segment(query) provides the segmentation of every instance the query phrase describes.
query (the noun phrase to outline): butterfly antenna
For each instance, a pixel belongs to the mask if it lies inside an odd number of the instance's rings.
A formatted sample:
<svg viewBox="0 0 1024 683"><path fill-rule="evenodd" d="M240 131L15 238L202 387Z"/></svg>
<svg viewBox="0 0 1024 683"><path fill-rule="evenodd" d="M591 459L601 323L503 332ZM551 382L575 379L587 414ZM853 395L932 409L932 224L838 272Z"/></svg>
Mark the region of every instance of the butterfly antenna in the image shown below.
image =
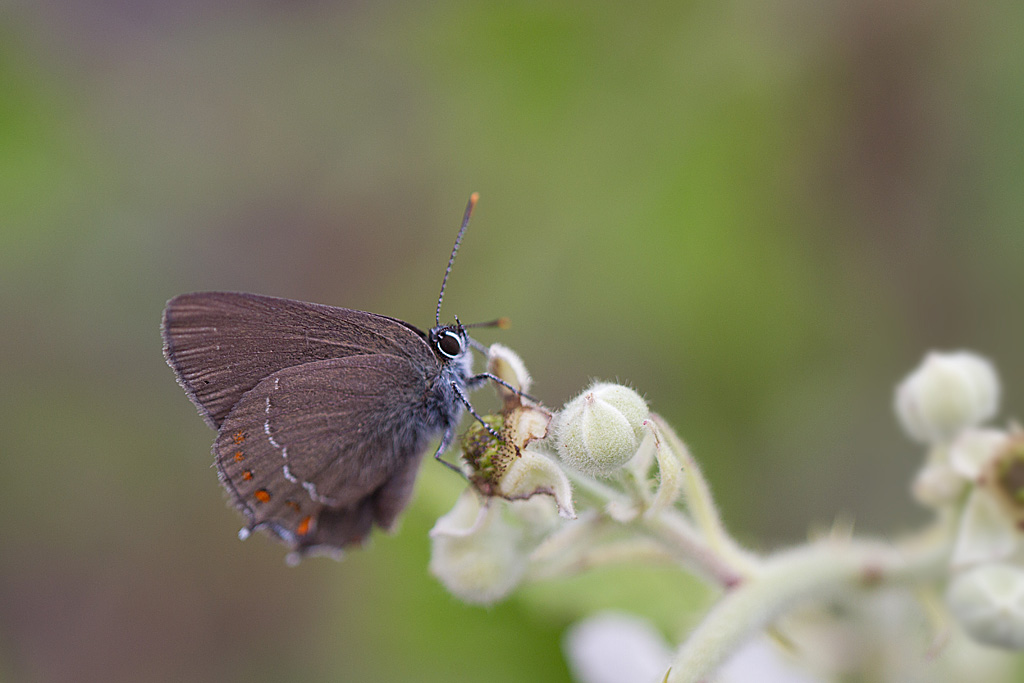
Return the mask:
<svg viewBox="0 0 1024 683"><path fill-rule="evenodd" d="M502 317L490 321L467 324L463 325L464 328L496 327L500 329L508 329L511 323L508 317Z"/></svg>
<svg viewBox="0 0 1024 683"><path fill-rule="evenodd" d="M470 197L466 207L463 220L452 250L443 280L438 300L435 319L436 325L440 325L440 313L444 294L447 281L453 266L454 260L464 234L468 226L472 212L479 197L479 193L473 192Z"/></svg>

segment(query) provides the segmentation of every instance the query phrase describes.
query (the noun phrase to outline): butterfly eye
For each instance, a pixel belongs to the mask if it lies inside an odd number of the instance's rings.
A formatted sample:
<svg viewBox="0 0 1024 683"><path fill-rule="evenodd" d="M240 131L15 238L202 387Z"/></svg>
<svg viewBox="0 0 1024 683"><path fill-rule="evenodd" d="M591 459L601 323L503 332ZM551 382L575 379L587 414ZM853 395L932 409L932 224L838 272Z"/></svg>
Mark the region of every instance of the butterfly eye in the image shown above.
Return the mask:
<svg viewBox="0 0 1024 683"><path fill-rule="evenodd" d="M464 349L462 338L454 332L450 331L444 331L438 337L436 343L436 347L441 354L450 359L454 359L463 353Z"/></svg>

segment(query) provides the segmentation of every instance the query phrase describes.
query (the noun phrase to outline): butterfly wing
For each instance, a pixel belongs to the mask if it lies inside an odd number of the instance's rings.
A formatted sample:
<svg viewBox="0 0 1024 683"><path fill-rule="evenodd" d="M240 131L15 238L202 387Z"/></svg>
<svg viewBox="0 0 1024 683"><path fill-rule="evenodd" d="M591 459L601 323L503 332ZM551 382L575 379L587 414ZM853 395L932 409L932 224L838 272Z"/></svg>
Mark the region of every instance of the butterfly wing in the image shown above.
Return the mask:
<svg viewBox="0 0 1024 683"><path fill-rule="evenodd" d="M221 480L234 502L249 519L248 529L267 529L302 555L314 549L338 549L363 539L375 523L388 529L408 501L422 455L430 439L446 426L430 418L424 402L429 390L430 372L404 358L385 354L370 354L310 362L276 371L243 395L224 420L213 449Z"/></svg>
<svg viewBox="0 0 1024 683"><path fill-rule="evenodd" d="M367 312L245 293L201 292L179 296L169 301L164 311L162 329L165 357L187 394L209 425L216 429L243 395L268 376L284 368L323 359L376 354L388 354L434 364L436 360L426 343L424 333L401 321Z"/></svg>

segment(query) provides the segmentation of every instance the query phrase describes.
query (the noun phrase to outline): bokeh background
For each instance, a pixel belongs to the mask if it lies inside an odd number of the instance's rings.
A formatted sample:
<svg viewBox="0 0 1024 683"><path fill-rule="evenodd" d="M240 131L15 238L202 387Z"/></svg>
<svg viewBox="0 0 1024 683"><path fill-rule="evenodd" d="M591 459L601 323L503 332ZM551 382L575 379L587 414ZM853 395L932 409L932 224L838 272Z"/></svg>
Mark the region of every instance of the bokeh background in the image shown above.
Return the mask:
<svg viewBox="0 0 1024 683"><path fill-rule="evenodd" d="M759 549L800 541L812 527L852 518L860 531L894 535L928 519L906 493L922 452L902 436L891 413L891 389L928 349L973 348L995 359L1006 385L1003 416L1024 416L1024 125L1024 3L901 0L602 3L519 1L509 3L174 0L8 0L0 5L0 636L0 679L14 681L567 681L560 640L567 624L596 607L619 606L650 617L673 639L683 635L711 599L691 580L666 570L619 568L525 590L493 609L461 606L428 575L428 529L458 496L460 482L428 462L400 531L337 563L321 559L286 568L283 549L261 536L238 543L239 515L225 505L208 450L213 439L161 358L158 324L164 301L179 292L208 289L245 290L376 311L426 326L467 195L479 190L481 201L450 281L444 313L469 321L509 315L514 328L477 335L515 347L536 377L535 393L556 407L594 378L628 381L677 427L704 465L732 529Z"/></svg>

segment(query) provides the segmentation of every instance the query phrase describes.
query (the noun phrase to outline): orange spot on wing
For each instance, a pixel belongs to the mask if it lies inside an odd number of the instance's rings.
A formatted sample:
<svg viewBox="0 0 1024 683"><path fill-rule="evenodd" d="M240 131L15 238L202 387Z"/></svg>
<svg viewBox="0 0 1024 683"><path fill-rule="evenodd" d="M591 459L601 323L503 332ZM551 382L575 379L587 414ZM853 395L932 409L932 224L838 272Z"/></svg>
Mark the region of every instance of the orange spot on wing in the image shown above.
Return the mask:
<svg viewBox="0 0 1024 683"><path fill-rule="evenodd" d="M305 516L300 522L296 528L296 533L301 536L305 535L310 532L311 520L312 522L311 516Z"/></svg>
<svg viewBox="0 0 1024 683"><path fill-rule="evenodd" d="M271 500L271 496L269 492L265 489L259 489L255 492L254 497L261 503L267 503Z"/></svg>
<svg viewBox="0 0 1024 683"><path fill-rule="evenodd" d="M244 481L248 481L252 480L253 476L252 471L250 470L246 470L242 472L242 477Z"/></svg>
<svg viewBox="0 0 1024 683"><path fill-rule="evenodd" d="M289 499L285 501L286 505L298 513L300 510L300 505L294 500Z"/></svg>
<svg viewBox="0 0 1024 683"><path fill-rule="evenodd" d="M239 450L234 453L234 460L235 462L239 462L243 460L244 456L243 451Z"/></svg>
<svg viewBox="0 0 1024 683"><path fill-rule="evenodd" d="M245 435L243 430L236 430L233 435L232 438L235 444L241 444L245 439Z"/></svg>

